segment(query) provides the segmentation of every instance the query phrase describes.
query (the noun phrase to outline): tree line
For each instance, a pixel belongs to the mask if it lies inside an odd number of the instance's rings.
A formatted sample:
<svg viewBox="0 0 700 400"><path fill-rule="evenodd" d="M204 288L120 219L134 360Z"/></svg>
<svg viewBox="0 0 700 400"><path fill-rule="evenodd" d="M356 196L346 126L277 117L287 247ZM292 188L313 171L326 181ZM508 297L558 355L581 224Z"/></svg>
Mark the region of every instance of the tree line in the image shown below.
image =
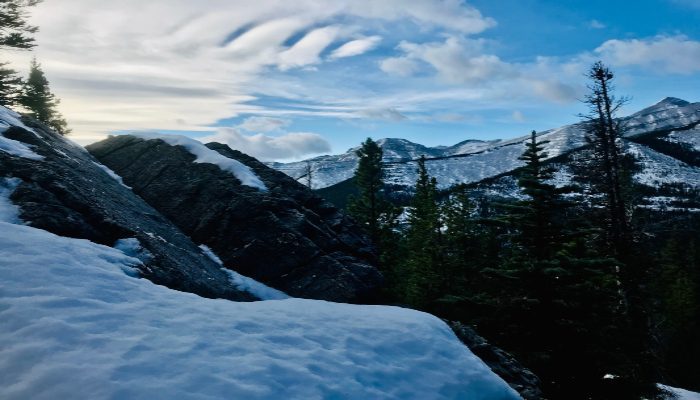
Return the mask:
<svg viewBox="0 0 700 400"><path fill-rule="evenodd" d="M699 274L697 239L687 253L679 248L679 238L697 235L697 221L689 223L688 229L675 229L673 235L661 234L653 239L634 221L635 195L632 177L636 167L633 158L623 152L621 139L625 128L614 115L626 100L614 98L613 72L599 61L588 72L590 94L584 100L590 111L583 116L588 144L569 165L576 172L573 185L561 188L550 183L555 171L544 150L546 145L533 130L520 158L525 165L516 172L521 200L509 201L478 197L466 185L458 185L441 194L434 177L430 177L424 156L416 161L418 175L410 206L403 210L392 203L383 186L382 149L368 138L357 152L359 163L354 179L359 193L350 199L348 211L364 226L379 252L381 268L387 280L386 301L426 311L475 326L480 333L513 354L541 377L548 399L632 399L661 397L654 382L674 380L688 387L699 384L690 377L699 369L676 353L687 344L699 355L698 347L690 337L700 333L696 321L700 315Z"/></svg>
<svg viewBox="0 0 700 400"><path fill-rule="evenodd" d="M20 76L17 71L10 67L9 62L0 60L0 105L11 108L15 108L45 124L60 134L64 135L71 132L66 121L57 109L60 101L50 89L49 82L36 58L32 58L29 73L26 79ZM3 53L13 51L31 50L36 44L33 35L39 28L28 23L27 9L38 4L42 0L0 0L0 49Z"/></svg>

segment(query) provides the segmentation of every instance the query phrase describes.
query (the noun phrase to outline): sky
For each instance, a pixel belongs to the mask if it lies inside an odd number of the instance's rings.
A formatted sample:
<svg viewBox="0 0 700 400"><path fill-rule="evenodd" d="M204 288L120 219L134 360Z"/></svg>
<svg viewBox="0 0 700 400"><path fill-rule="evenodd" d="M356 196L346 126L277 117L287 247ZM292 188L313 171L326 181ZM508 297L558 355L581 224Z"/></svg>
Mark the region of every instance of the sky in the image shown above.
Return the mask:
<svg viewBox="0 0 700 400"><path fill-rule="evenodd" d="M575 122L586 109L580 101L586 94L585 71L598 59L608 64L616 74L617 94L631 99L621 113L632 113L669 96L700 102L700 0L575 0L293 0L111 0L46 0L31 10L31 22L38 26L37 47L30 52L4 50L0 57L10 60L18 70L26 71L31 57L36 56L61 102L60 108L73 130L70 138L84 145L114 134L142 131L182 134L204 141L219 141L266 161L292 161L322 154L341 153L367 138L400 137L429 146L450 145L468 139L510 138Z"/></svg>

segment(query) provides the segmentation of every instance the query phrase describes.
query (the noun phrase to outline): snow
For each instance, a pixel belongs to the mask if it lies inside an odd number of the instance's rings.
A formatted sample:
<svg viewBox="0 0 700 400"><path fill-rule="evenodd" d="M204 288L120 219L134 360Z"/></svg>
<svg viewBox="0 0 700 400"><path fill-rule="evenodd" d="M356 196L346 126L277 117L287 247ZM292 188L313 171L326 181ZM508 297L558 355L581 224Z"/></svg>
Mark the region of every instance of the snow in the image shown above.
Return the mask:
<svg viewBox="0 0 700 400"><path fill-rule="evenodd" d="M137 259L144 263L151 261L154 257L146 248L141 245L140 241L136 238L126 238L117 240L113 247L118 250L129 256Z"/></svg>
<svg viewBox="0 0 700 400"><path fill-rule="evenodd" d="M22 127L28 131L33 133L38 136L36 132L22 123L20 119L20 115L9 109L3 106L0 106L0 151L16 156L29 159L40 160L44 158L44 157L37 154L26 144L22 142L5 137L4 133L9 127L14 126Z"/></svg>
<svg viewBox="0 0 700 400"><path fill-rule="evenodd" d="M516 399L520 397L458 341L447 325L430 314L395 307L351 305L301 299L237 303L225 300L214 300L176 291L125 274L140 262L115 249L78 239L60 237L32 227L0 222L0 325L0 399L221 399L398 399Z"/></svg>
<svg viewBox="0 0 700 400"><path fill-rule="evenodd" d="M659 388L663 390L667 391L673 394L675 400L700 400L700 393L690 391L661 384L658 384Z"/></svg>
<svg viewBox="0 0 700 400"><path fill-rule="evenodd" d="M189 152L196 157L195 163L205 163L217 165L222 170L230 173L238 179L244 185L256 188L262 191L267 191L267 188L263 181L255 174L251 168L236 160L226 157L215 151L208 148L198 141L189 137L178 135L170 135L155 133L130 133L130 135L147 140L159 139L173 146L182 146Z"/></svg>
<svg viewBox="0 0 700 400"><path fill-rule="evenodd" d="M19 217L20 208L12 203L9 198L16 188L22 181L18 178L0 178L0 222L5 222L18 224L22 222Z"/></svg>
<svg viewBox="0 0 700 400"><path fill-rule="evenodd" d="M230 280L238 289L246 291L252 294L262 300L278 300L292 298L284 292L272 288L249 277L242 275L237 272L227 268L222 268L222 270L228 274ZM220 266L224 267L224 265L220 258L207 246L203 244L199 246L203 253Z"/></svg>
<svg viewBox="0 0 700 400"><path fill-rule="evenodd" d="M125 184L124 185L123 179L117 174L112 170L106 166L100 163L96 162L93 161L93 165L94 164L105 172L112 178L115 180L122 186L129 189L133 189Z"/></svg>
<svg viewBox="0 0 700 400"><path fill-rule="evenodd" d="M670 141L680 143L685 143L689 145L696 151L700 152L700 127L697 127L694 129L679 131L674 131L669 134L668 139Z"/></svg>

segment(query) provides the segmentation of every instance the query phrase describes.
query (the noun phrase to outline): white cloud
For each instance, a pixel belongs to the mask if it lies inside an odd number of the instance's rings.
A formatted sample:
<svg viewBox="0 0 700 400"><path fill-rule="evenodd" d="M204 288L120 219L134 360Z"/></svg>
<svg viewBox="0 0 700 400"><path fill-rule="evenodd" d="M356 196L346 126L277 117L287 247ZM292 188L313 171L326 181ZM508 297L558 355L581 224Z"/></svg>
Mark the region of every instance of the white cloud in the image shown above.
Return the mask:
<svg viewBox="0 0 700 400"><path fill-rule="evenodd" d="M344 44L333 51L329 57L331 59L336 59L355 56L363 54L375 48L381 40L381 36L372 36L370 37L353 40Z"/></svg>
<svg viewBox="0 0 700 400"><path fill-rule="evenodd" d="M524 115L521 111L517 110L516 110L512 112L511 116L514 121L519 122L524 122L526 119Z"/></svg>
<svg viewBox="0 0 700 400"><path fill-rule="evenodd" d="M108 2L89 0L43 1L32 9L32 23L40 26L35 53L40 60L55 92L63 100L60 108L74 130L74 138L84 143L116 130L155 129L206 130L216 121L242 113L260 111L263 106L247 104L259 95L276 89L265 82L271 66L284 70L295 68L312 68L322 62L318 57L332 42L349 40L365 33L371 41L351 43L335 56L347 55L369 49L374 37L366 28L392 23L417 25L416 32L426 29L457 31L467 34L478 33L494 25L494 21L481 15L478 10L458 0L328 0L321 2L314 0L256 0L254 4L247 0L116 0ZM17 69L27 70L29 53L11 53L6 55ZM286 45L288 40L301 32L309 33L290 47Z"/></svg>
<svg viewBox="0 0 700 400"><path fill-rule="evenodd" d="M227 144L232 148L265 161L274 160L291 160L300 159L310 155L331 152L330 143L324 138L316 133L300 132L287 133L279 136L271 136L262 134L248 135L242 134L239 130L232 128L220 128L216 134L198 139L205 143L212 141Z"/></svg>
<svg viewBox="0 0 700 400"><path fill-rule="evenodd" d="M372 119L392 121L398 121L405 120L407 117L394 108L371 108L361 110L357 113L362 117Z"/></svg>
<svg viewBox="0 0 700 400"><path fill-rule="evenodd" d="M596 54L614 66L639 66L667 73L690 74L700 71L700 42L689 39L685 36L658 36L650 39L608 40L595 50Z"/></svg>
<svg viewBox="0 0 700 400"><path fill-rule="evenodd" d="M502 78L516 75L516 71L508 64L500 60L497 56L483 53L483 41L476 39L469 39L453 36L448 36L444 43L435 42L420 44L403 41L398 48L405 54L400 57L390 58L383 61L382 68L385 72L406 76L418 70L410 63L419 61L429 64L437 73L439 77L448 83L471 83L485 80Z"/></svg>
<svg viewBox="0 0 700 400"><path fill-rule="evenodd" d="M595 19L594 19L589 22L589 27L593 29L602 29L606 28L606 25L603 23Z"/></svg>
<svg viewBox="0 0 700 400"><path fill-rule="evenodd" d="M291 124L291 120L276 118L256 116L252 116L245 119L238 127L239 128L251 132L270 132L279 130Z"/></svg>
<svg viewBox="0 0 700 400"><path fill-rule="evenodd" d="M407 57L393 57L385 59L380 62L380 66L381 70L389 74L397 75L403 77L408 77L414 75L419 69L418 63L414 60Z"/></svg>
<svg viewBox="0 0 700 400"><path fill-rule="evenodd" d="M280 53L279 56L278 66L280 70L284 71L291 68L307 66L307 65L316 64L320 62L319 54L335 40L339 32L339 27L330 26L313 30L307 34L290 48Z"/></svg>

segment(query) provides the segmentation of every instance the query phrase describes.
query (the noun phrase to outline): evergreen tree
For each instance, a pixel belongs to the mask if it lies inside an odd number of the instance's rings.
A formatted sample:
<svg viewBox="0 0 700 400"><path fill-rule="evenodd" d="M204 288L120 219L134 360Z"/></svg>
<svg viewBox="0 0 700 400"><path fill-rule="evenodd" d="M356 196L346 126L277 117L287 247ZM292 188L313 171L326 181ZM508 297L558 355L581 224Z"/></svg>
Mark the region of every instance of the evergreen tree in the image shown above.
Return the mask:
<svg viewBox="0 0 700 400"><path fill-rule="evenodd" d="M406 251L404 292L406 301L410 304L417 307L423 307L440 295L443 288L441 284L444 276L444 263L442 251L440 211L437 201L437 183L435 178L428 175L425 163L425 157L421 156L418 162L418 177L415 188L415 192L408 220L410 226L406 233Z"/></svg>
<svg viewBox="0 0 700 400"><path fill-rule="evenodd" d="M39 28L31 25L27 22L27 17L26 8L37 4L42 0L0 0L0 48L29 49L35 46L33 35Z"/></svg>
<svg viewBox="0 0 700 400"><path fill-rule="evenodd" d="M627 174L623 169L623 155L621 145L621 140L624 128L620 121L615 117L616 113L626 102L625 98L618 99L613 95L614 87L613 83L614 73L601 62L596 62L591 68L588 73L590 93L585 97L585 102L590 108L589 114L583 116L586 122L586 137L592 148L592 156L586 168L598 179L593 180L594 190L604 196L607 215L604 224L607 246L613 256L622 257L629 253L631 241L631 234L629 225L628 200L625 195L625 184L624 179Z"/></svg>
<svg viewBox="0 0 700 400"><path fill-rule="evenodd" d="M16 71L8 67L8 63L0 63L0 105L9 107L17 104L18 96L20 95L22 87L22 79L18 76Z"/></svg>
<svg viewBox="0 0 700 400"><path fill-rule="evenodd" d="M36 59L32 59L30 73L28 78L24 84L22 93L18 100L21 105L29 111L32 116L50 127L60 134L64 135L70 132L66 122L56 108L60 102L53 93L49 90L49 83Z"/></svg>
<svg viewBox="0 0 700 400"><path fill-rule="evenodd" d="M388 205L383 196L383 167L382 160L383 152L380 146L369 137L356 152L359 159L358 167L355 172L354 181L359 191L359 195L351 199L349 205L349 212L366 230L376 246L379 240L381 228L381 215L386 212Z"/></svg>

